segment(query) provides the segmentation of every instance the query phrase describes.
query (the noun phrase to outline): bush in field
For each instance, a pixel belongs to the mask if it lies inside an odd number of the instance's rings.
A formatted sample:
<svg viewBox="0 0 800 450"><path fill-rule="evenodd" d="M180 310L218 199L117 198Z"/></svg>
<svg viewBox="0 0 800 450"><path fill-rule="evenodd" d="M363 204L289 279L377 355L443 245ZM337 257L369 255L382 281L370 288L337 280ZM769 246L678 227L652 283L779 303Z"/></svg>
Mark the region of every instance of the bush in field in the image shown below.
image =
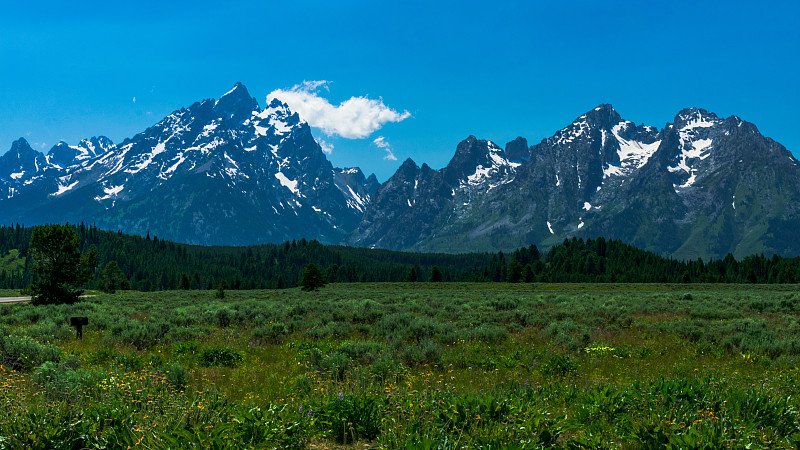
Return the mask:
<svg viewBox="0 0 800 450"><path fill-rule="evenodd" d="M401 349L401 358L406 365L435 364L441 362L441 350L437 344L430 340L424 340L418 343L404 344Z"/></svg>
<svg viewBox="0 0 800 450"><path fill-rule="evenodd" d="M31 379L38 384L42 385L50 396L62 397L64 392L73 392L83 386L90 386L97 382L98 376L92 372L79 368L75 364L63 363L60 364L52 361L47 361L32 371Z"/></svg>
<svg viewBox="0 0 800 450"><path fill-rule="evenodd" d="M111 327L110 332L103 337L107 342L112 343L117 342L132 345L139 349L151 348L161 343L165 343L172 330L173 326L165 320L149 320L142 322L134 320L129 320L117 324Z"/></svg>
<svg viewBox="0 0 800 450"><path fill-rule="evenodd" d="M185 369L179 362L170 362L163 365L162 370L164 373L166 378L171 385L177 389L184 389L187 385L187 374Z"/></svg>
<svg viewBox="0 0 800 450"><path fill-rule="evenodd" d="M357 342L350 341L346 341L341 344L337 350L337 352L342 353L355 362L362 364L371 364L379 358L383 352L384 348L383 344L374 342L365 342L361 341Z"/></svg>
<svg viewBox="0 0 800 450"><path fill-rule="evenodd" d="M61 359L61 350L56 347L45 345L35 341L27 336L20 336L8 335L6 336L0 336L0 364L5 367L20 371L29 371L38 366L48 361L56 363Z"/></svg>
<svg viewBox="0 0 800 450"><path fill-rule="evenodd" d="M571 375L577 372L578 366L569 355L563 354L556 354L547 362L542 366L541 371L544 375L561 378Z"/></svg>
<svg viewBox="0 0 800 450"><path fill-rule="evenodd" d="M470 331L470 338L478 341L482 341L488 343L500 343L508 338L508 333L505 327L497 325L491 324L489 325L481 325L475 328Z"/></svg>
<svg viewBox="0 0 800 450"><path fill-rule="evenodd" d="M317 425L337 442L343 444L351 443L363 439L372 440L379 436L381 422L380 405L375 397L364 395L339 393L328 397L325 403L318 413Z"/></svg>
<svg viewBox="0 0 800 450"><path fill-rule="evenodd" d="M265 326L256 328L251 331L251 339L263 344L268 343L278 343L282 341L288 333L288 329L284 323L280 322L279 323L275 323Z"/></svg>
<svg viewBox="0 0 800 450"><path fill-rule="evenodd" d="M370 370L371 373L383 382L392 381L397 382L406 375L407 369L405 366L394 358L389 356L382 356L371 365Z"/></svg>
<svg viewBox="0 0 800 450"><path fill-rule="evenodd" d="M202 366L207 367L215 367L220 366L232 368L236 367L244 361L244 355L238 351L223 347L216 347L212 348L203 349L199 356L199 361Z"/></svg>
<svg viewBox="0 0 800 450"><path fill-rule="evenodd" d="M320 372L328 374L333 379L339 381L343 381L352 362L348 356L343 353L337 352L325 356L319 348L313 348L309 356L309 362L314 369Z"/></svg>

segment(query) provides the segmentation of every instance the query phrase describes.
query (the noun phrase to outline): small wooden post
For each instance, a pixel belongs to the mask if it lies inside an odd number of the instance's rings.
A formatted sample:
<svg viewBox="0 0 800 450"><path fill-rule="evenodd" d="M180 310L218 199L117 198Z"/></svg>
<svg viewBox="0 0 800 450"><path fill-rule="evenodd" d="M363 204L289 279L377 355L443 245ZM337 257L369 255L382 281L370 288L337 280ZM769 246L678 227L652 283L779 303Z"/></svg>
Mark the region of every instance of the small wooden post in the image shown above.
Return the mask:
<svg viewBox="0 0 800 450"><path fill-rule="evenodd" d="M82 338L82 327L88 324L88 317L71 317L70 320L71 326L75 327L77 333L76 338Z"/></svg>

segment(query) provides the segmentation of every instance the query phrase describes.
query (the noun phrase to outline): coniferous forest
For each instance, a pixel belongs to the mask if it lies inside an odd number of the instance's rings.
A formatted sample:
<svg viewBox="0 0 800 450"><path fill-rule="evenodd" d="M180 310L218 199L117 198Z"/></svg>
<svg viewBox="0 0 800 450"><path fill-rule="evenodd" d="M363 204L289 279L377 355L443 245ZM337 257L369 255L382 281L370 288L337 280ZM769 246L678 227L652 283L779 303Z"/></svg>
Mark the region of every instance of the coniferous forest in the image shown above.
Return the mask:
<svg viewBox="0 0 800 450"><path fill-rule="evenodd" d="M324 270L328 283L429 281L433 268L438 267L444 281L504 282L677 283L800 283L800 258L785 258L778 256L752 255L737 261L731 254L722 259L678 261L636 248L617 240L595 239L567 239L543 253L534 244L508 253L431 254L324 245L313 239L244 247L201 246L176 243L148 235L141 237L80 224L75 227L81 239L81 252L95 247L99 256L93 279L87 287L97 288L103 267L112 261L116 262L133 290L145 291L177 289L183 275L188 276L190 289L212 289L224 280L231 289L267 289L295 287L305 264L314 263ZM0 289L20 289L31 283L27 255L33 227L15 226L0 226Z"/></svg>

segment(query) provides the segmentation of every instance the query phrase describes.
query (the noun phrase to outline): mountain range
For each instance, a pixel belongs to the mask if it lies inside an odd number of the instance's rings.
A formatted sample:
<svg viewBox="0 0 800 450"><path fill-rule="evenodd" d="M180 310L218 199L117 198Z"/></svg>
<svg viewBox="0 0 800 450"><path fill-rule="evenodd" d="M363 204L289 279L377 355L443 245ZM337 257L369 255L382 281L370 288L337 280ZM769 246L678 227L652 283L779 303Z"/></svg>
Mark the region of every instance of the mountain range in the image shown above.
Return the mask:
<svg viewBox="0 0 800 450"><path fill-rule="evenodd" d="M800 256L800 164L784 146L760 134L756 126L735 116L723 118L699 108L684 109L661 129L626 121L609 105L600 105L534 146L520 137L503 146L471 136L458 144L452 160L439 171L406 159L391 178L382 184L357 168L335 168L330 164L305 121L276 98L263 109L240 82L218 100L209 99L176 111L148 129L116 145L103 136L86 139L73 146L60 142L46 154L33 150L22 137L0 159L0 219L8 223L89 222L103 228L138 234L152 233L171 240L199 244L246 245L307 237L325 242L400 250L447 252L508 250L531 244L546 248L571 237L604 237L617 239L659 254L679 258L721 258L730 253L738 258L754 253Z"/></svg>

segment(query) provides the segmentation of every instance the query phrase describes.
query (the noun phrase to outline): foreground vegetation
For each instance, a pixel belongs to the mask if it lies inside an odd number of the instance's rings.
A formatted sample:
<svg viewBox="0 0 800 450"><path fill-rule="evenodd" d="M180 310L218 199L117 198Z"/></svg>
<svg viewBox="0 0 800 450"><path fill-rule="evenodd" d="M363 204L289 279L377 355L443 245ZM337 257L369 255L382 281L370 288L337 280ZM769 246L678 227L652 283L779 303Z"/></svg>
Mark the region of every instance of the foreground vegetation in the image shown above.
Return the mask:
<svg viewBox="0 0 800 450"><path fill-rule="evenodd" d="M0 305L0 448L332 448L337 447L428 448L796 448L800 443L798 384L800 376L800 292L796 286L493 284L332 284L314 293L297 290L230 291L220 300L210 290L98 295L72 305ZM69 325L70 316L90 317L81 341Z"/></svg>

